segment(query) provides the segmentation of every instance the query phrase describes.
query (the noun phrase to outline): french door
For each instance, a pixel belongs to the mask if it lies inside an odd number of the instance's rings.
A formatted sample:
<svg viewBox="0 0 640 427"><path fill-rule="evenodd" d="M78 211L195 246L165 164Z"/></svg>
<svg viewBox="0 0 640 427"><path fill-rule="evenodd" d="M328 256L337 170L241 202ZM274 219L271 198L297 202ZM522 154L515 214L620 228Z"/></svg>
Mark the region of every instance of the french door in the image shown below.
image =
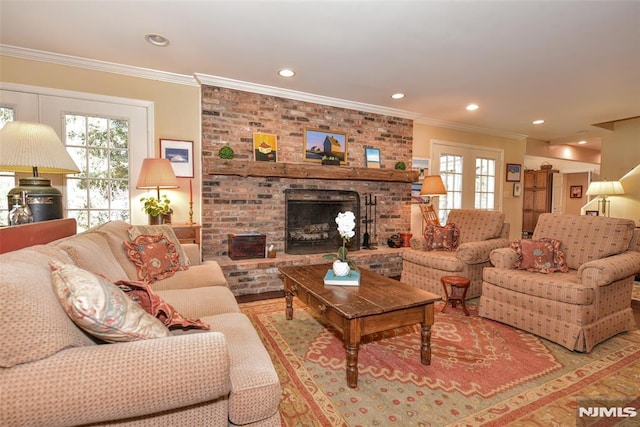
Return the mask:
<svg viewBox="0 0 640 427"><path fill-rule="evenodd" d="M42 88L20 87L15 90L2 90L2 105L7 99L16 112L15 120L35 121L50 125L56 132L80 169L80 173L62 177L51 175L53 185L59 188L63 194L65 217L75 217L80 231L109 220L121 219L128 222L139 223L146 222L146 218L142 211L132 210L130 204L132 198L143 195L143 191L134 189L137 176L144 158L153 156L153 104L148 102Z"/></svg>
<svg viewBox="0 0 640 427"><path fill-rule="evenodd" d="M431 141L431 174L440 174L447 190L447 195L439 197L438 212L440 222L445 224L449 213L452 209L468 209L501 210L502 206L500 195L502 191L503 151L498 149L481 148L469 145L443 141Z"/></svg>

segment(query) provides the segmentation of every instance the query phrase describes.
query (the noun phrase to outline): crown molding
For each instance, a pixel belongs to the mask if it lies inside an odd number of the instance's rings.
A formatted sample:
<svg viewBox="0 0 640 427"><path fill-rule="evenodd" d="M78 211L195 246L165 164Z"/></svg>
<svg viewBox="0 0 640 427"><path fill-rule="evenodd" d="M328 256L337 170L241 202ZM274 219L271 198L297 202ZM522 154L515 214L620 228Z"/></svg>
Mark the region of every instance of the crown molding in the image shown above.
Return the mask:
<svg viewBox="0 0 640 427"><path fill-rule="evenodd" d="M241 81L217 76L195 73L194 76L201 84L220 87L278 97L323 105L360 111L395 117L414 120L421 116L419 114L403 110L384 107L363 103L318 95L287 89Z"/></svg>
<svg viewBox="0 0 640 427"><path fill-rule="evenodd" d="M297 91L198 73L191 75L184 75L84 58L0 44L0 54L9 57L46 62L54 64L82 68L96 71L113 73L133 77L143 78L177 84L192 86L209 85L279 97L330 106L413 120L416 123L462 131L489 135L519 140L525 140L527 135L483 128L435 119L428 118L414 112L318 95Z"/></svg>
<svg viewBox="0 0 640 427"><path fill-rule="evenodd" d="M143 78L177 84L192 86L199 86L193 76L166 72L143 68L78 57L24 48L0 44L0 55L23 59L32 60L67 66L82 68L96 71L113 73L133 77Z"/></svg>
<svg viewBox="0 0 640 427"><path fill-rule="evenodd" d="M415 123L438 127L467 132L483 134L500 137L519 140L527 140L528 135L511 132L494 130L494 129L483 128L469 125L424 117L420 117L414 121Z"/></svg>

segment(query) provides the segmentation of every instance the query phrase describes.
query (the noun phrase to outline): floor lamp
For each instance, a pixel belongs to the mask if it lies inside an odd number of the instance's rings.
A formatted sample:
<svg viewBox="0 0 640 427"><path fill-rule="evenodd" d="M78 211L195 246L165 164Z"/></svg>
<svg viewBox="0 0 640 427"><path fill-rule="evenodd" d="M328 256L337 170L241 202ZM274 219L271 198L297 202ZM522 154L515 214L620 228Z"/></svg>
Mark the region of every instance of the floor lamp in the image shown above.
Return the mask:
<svg viewBox="0 0 640 427"><path fill-rule="evenodd" d="M586 195L593 196L598 196L598 211L601 212L602 216L610 216L610 202L607 198L612 195L621 195L625 193L621 183L618 181L594 181L589 184Z"/></svg>
<svg viewBox="0 0 640 427"><path fill-rule="evenodd" d="M441 177L440 175L429 175L424 177L420 192L420 196L427 197L426 203L420 206L421 210L426 222L440 225L439 220L431 202L432 202L431 198L434 196L445 195L447 192Z"/></svg>

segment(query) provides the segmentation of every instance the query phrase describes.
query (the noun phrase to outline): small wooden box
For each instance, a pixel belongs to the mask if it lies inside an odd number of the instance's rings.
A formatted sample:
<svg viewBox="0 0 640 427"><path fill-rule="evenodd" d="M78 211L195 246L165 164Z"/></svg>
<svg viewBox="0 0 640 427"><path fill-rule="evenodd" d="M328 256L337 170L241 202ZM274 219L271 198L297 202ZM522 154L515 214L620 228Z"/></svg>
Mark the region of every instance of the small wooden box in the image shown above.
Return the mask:
<svg viewBox="0 0 640 427"><path fill-rule="evenodd" d="M228 234L228 253L230 258L234 260L258 258L265 258L266 239L266 235L258 233L249 233L245 234Z"/></svg>

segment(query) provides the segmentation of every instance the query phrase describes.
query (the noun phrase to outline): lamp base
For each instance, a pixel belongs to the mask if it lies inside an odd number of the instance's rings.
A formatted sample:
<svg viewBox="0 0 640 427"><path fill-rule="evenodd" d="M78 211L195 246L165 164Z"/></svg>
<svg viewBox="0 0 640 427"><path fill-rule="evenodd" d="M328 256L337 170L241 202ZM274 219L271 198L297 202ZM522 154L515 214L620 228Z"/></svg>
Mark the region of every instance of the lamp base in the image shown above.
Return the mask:
<svg viewBox="0 0 640 427"><path fill-rule="evenodd" d="M51 181L45 178L32 176L33 177L21 178L19 181L19 186L14 188L9 191L7 197L9 206L13 206L16 199L20 200L22 191L27 191L27 204L32 213L34 222L63 218L62 193L57 189L51 186Z"/></svg>

